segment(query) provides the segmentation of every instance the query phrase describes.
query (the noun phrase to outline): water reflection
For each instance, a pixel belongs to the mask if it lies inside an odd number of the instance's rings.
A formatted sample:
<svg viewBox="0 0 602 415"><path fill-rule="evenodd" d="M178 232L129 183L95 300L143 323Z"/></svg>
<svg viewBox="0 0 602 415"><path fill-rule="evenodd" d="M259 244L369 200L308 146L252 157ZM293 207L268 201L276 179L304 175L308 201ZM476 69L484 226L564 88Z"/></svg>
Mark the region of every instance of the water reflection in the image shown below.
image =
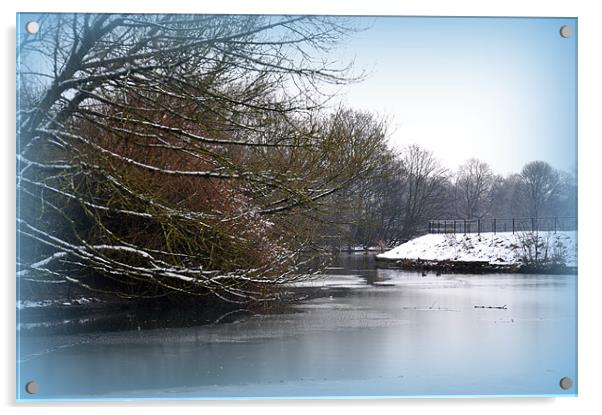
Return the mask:
<svg viewBox="0 0 602 415"><path fill-rule="evenodd" d="M376 269L372 255L351 254L341 256L322 281L293 289L314 293L312 299L295 306L295 313L246 317L235 323L210 326L118 332L100 332L68 336L32 336L22 342L21 380L35 379L40 385L39 398L115 397L332 396L374 395L385 396L444 394L508 394L519 395L574 394L576 390L563 391L557 385L562 376L576 377L576 329L575 276L533 275L430 275L386 269ZM481 309L474 305L503 306L507 309Z"/></svg>

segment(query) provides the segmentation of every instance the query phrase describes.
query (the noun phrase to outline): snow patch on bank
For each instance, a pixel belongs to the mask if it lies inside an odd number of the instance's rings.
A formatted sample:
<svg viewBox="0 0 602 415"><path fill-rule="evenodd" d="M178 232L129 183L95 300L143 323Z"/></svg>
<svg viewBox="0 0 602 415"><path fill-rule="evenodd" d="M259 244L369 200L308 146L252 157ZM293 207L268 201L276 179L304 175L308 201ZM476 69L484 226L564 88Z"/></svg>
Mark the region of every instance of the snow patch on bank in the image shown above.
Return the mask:
<svg viewBox="0 0 602 415"><path fill-rule="evenodd" d="M398 246L382 254L377 255L377 258L398 260L405 259L414 260L480 262L485 261L491 264L501 265L508 264L521 264L524 253L522 240L528 235L524 233L500 232L495 234L491 232L478 234L429 234L416 238ZM565 266L572 267L577 267L577 231L564 231L560 232L537 232L540 241L547 246L550 252L563 252Z"/></svg>

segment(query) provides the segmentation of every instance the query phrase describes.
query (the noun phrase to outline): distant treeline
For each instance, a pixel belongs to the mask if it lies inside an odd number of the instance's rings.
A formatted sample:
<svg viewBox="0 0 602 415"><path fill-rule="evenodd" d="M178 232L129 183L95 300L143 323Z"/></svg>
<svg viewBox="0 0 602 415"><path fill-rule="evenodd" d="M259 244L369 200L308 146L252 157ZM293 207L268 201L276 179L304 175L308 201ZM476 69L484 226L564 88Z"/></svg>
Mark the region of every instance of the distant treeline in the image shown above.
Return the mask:
<svg viewBox="0 0 602 415"><path fill-rule="evenodd" d="M451 219L468 220L502 218L576 216L577 194L577 182L575 174L556 169L545 161L534 161L525 165L520 172L504 176L495 173L487 163L474 158L469 159L455 171L444 169L433 153L413 144L399 151L390 150L390 155L382 165L380 175L356 182L339 196L349 198L346 203L341 200L340 206L347 206L335 215L345 231L336 231L339 238L330 238L339 246L371 246L401 242L427 231L428 221L432 219Z"/></svg>

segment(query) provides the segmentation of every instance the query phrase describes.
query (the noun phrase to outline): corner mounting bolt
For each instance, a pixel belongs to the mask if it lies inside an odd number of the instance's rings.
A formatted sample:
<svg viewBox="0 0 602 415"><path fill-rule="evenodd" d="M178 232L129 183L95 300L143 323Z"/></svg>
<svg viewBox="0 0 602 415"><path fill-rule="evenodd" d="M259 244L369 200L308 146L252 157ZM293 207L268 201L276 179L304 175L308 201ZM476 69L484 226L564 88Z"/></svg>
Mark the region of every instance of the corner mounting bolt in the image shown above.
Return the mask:
<svg viewBox="0 0 602 415"><path fill-rule="evenodd" d="M564 26L561 26L559 31L560 35L564 38L568 38L571 37L572 33L572 31L571 27L567 25L562 25Z"/></svg>
<svg viewBox="0 0 602 415"><path fill-rule="evenodd" d="M39 387L38 389L38 385L35 381L31 381L27 383L26 382L25 389L28 394L34 394L38 393Z"/></svg>
<svg viewBox="0 0 602 415"><path fill-rule="evenodd" d="M25 30L30 34L34 34L38 32L40 27L38 22L34 21L28 21L25 26Z"/></svg>

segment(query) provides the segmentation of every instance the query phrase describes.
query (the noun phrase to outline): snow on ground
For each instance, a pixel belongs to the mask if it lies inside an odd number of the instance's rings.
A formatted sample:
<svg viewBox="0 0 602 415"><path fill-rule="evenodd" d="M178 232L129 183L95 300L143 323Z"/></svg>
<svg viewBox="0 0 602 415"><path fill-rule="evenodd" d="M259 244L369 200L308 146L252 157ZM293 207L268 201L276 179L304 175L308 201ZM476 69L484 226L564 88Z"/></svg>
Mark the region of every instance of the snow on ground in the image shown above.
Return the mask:
<svg viewBox="0 0 602 415"><path fill-rule="evenodd" d="M384 259L404 259L467 261L486 261L492 264L516 264L521 262L521 258L524 254L522 240L531 233L523 233L499 232L495 234L491 232L478 234L428 234L411 240L377 256ZM577 267L577 231L564 231L562 232L537 232L540 242L549 247L549 252L563 252L566 266Z"/></svg>

